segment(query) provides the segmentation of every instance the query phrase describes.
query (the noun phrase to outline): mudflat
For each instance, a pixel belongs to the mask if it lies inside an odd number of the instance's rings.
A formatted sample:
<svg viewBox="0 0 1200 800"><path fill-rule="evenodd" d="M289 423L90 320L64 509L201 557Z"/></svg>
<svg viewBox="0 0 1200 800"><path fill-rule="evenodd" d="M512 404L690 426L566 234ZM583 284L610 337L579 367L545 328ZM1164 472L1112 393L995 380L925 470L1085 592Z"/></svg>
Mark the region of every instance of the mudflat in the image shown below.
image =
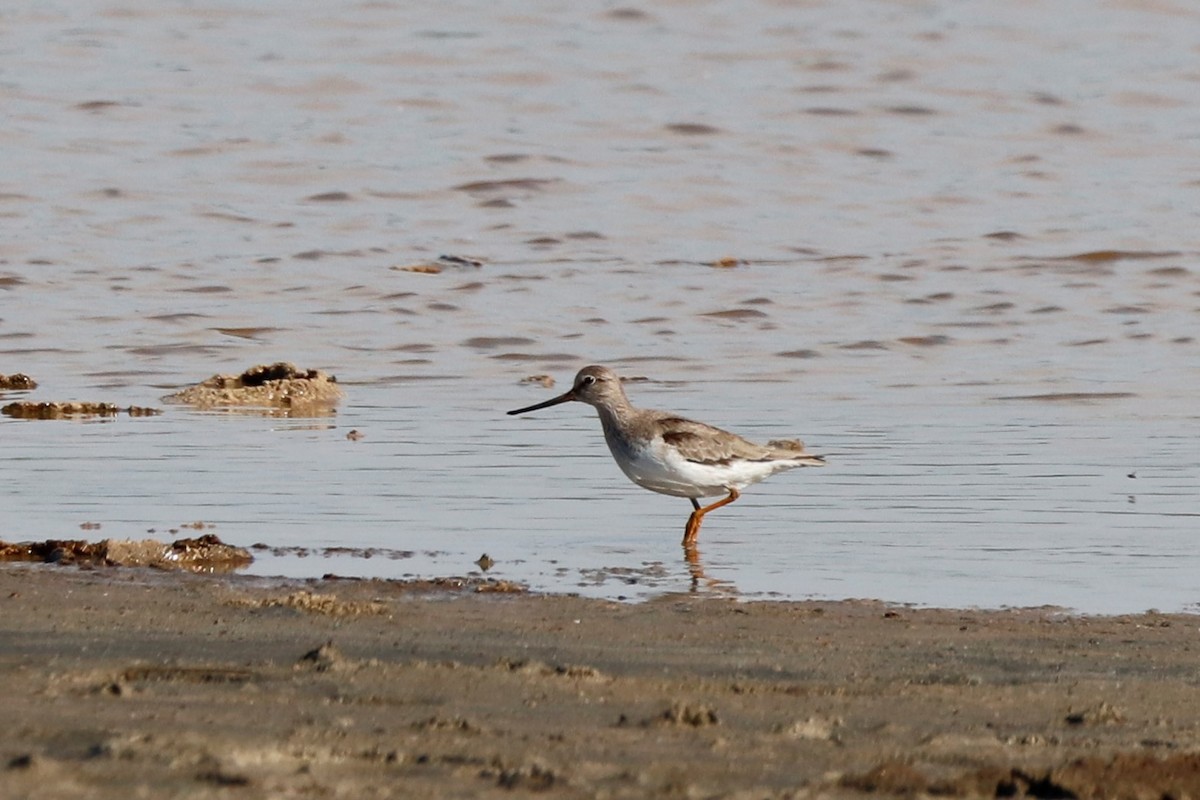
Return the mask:
<svg viewBox="0 0 1200 800"><path fill-rule="evenodd" d="M1200 795L1200 617L1184 615L1078 617L1056 609L916 610L873 602L743 602L677 594L637 605L503 591L509 586L470 579L415 583L334 579L300 581L166 574L151 570L16 565L0 568L0 796L8 798L250 797L734 797L738 798L891 796L1184 797Z"/></svg>

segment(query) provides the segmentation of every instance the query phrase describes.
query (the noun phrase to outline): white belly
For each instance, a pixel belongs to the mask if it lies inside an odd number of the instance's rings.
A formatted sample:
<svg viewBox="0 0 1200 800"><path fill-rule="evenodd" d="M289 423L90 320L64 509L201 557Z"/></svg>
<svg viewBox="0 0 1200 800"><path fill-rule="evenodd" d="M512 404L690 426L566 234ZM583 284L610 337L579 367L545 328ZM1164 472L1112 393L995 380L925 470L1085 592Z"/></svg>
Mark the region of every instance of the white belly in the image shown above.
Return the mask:
<svg viewBox="0 0 1200 800"><path fill-rule="evenodd" d="M794 466L785 462L734 461L729 464L701 464L684 459L672 448L666 446L661 439L656 439L645 448L622 447L622 443L609 440L610 450L621 469L633 482L644 488L668 495L693 498L726 495L732 489L741 489L765 478L777 471Z"/></svg>

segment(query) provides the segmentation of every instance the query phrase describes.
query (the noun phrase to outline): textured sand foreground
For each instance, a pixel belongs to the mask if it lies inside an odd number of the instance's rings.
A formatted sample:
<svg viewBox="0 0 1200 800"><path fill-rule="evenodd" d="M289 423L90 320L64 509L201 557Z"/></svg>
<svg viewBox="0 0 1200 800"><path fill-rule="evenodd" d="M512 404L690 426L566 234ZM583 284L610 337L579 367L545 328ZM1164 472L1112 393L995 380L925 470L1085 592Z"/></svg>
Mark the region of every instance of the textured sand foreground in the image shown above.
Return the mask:
<svg viewBox="0 0 1200 800"><path fill-rule="evenodd" d="M893 609L873 602L747 603L674 596L635 606L557 596L484 594L374 581L288 582L162 574L146 570L11 566L0 569L0 796L7 798L250 797L769 797L881 796L1200 797L1200 617L1173 615L1079 618L1044 610L997 612Z"/></svg>

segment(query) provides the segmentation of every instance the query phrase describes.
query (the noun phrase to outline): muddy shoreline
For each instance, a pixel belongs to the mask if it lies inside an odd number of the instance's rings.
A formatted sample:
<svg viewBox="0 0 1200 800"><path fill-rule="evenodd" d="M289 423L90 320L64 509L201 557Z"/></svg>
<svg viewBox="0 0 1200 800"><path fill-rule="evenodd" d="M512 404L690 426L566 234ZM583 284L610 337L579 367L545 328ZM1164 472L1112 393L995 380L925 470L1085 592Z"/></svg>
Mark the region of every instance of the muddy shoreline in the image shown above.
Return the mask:
<svg viewBox="0 0 1200 800"><path fill-rule="evenodd" d="M285 581L239 576L209 577L144 570L8 565L0 568L0 675L3 679L0 792L4 797L309 796L548 797L1076 796L1119 797L1195 796L1200 790L1200 689L1194 659L1199 618L1187 615L1071 616L1054 609L995 611L905 609L874 602L737 602L676 595L634 605L562 596L484 593L469 579L415 584L366 580Z"/></svg>

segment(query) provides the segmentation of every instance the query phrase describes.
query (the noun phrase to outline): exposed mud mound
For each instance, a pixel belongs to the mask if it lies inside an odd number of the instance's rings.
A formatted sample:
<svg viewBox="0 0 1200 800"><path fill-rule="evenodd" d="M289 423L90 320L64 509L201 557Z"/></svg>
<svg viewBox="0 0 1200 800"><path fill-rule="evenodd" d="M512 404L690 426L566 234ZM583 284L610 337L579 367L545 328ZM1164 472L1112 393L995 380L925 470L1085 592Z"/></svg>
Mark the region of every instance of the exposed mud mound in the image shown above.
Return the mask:
<svg viewBox="0 0 1200 800"><path fill-rule="evenodd" d="M215 375L200 383L164 397L163 401L190 405L203 409L240 408L254 408L318 414L331 412L333 407L345 395L335 378L319 370L302 370L287 362L279 362L274 364L253 366L239 375Z"/></svg>
<svg viewBox="0 0 1200 800"><path fill-rule="evenodd" d="M21 373L15 373L10 375L0 374L0 390L31 390L37 387L37 382L28 375Z"/></svg>
<svg viewBox="0 0 1200 800"><path fill-rule="evenodd" d="M134 406L123 407L108 403L76 402L43 402L23 401L8 404L0 408L0 412L11 417L23 419L63 419L79 417L114 416L125 414L136 417L158 415L162 413L159 409Z"/></svg>
<svg viewBox="0 0 1200 800"><path fill-rule="evenodd" d="M180 539L168 544L155 540L126 540L108 539L97 542L81 540L48 540L36 542L9 543L0 541L0 560L111 566L149 567L205 573L228 572L247 566L254 560L249 552L243 548L227 545L214 535L208 534L199 537Z"/></svg>

